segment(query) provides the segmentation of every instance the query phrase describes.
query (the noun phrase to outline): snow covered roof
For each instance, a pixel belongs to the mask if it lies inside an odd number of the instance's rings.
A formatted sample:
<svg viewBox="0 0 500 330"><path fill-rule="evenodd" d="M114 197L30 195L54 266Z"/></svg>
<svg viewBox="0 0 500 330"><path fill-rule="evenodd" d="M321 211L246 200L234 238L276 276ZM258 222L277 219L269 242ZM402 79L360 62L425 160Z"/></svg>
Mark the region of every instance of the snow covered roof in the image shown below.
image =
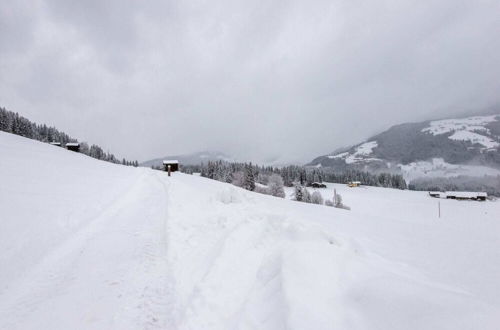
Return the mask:
<svg viewBox="0 0 500 330"><path fill-rule="evenodd" d="M74 146L80 146L80 144L78 143L66 143L66 146L71 146L69 147Z"/></svg>
<svg viewBox="0 0 500 330"><path fill-rule="evenodd" d="M61 143L59 142L50 142L51 145L61 145Z"/></svg>
<svg viewBox="0 0 500 330"><path fill-rule="evenodd" d="M177 164L180 162L177 160L163 160L163 164Z"/></svg>
<svg viewBox="0 0 500 330"><path fill-rule="evenodd" d="M450 192L446 192L446 196L453 196L461 198L470 198L483 197L487 197L487 193L485 192L460 192L452 191Z"/></svg>

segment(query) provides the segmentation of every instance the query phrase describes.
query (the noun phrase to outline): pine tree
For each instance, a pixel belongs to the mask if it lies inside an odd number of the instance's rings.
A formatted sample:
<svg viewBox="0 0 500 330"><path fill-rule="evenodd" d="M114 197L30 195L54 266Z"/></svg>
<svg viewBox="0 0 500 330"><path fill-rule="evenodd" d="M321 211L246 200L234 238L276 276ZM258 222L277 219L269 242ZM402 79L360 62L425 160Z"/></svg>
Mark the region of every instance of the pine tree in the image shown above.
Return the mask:
<svg viewBox="0 0 500 330"><path fill-rule="evenodd" d="M255 189L255 178L254 171L252 167L252 166L251 162L250 164L245 164L244 177L244 184L243 188L247 190L252 191Z"/></svg>
<svg viewBox="0 0 500 330"><path fill-rule="evenodd" d="M294 197L296 201L303 201L303 188L300 184L296 183L294 187Z"/></svg>

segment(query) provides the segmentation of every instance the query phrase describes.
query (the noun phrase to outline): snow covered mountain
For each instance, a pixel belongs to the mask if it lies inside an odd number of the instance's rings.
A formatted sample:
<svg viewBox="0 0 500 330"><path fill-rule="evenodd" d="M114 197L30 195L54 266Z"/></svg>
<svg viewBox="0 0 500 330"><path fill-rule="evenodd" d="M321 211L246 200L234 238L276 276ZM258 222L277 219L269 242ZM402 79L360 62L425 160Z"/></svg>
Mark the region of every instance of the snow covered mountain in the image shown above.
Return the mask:
<svg viewBox="0 0 500 330"><path fill-rule="evenodd" d="M0 329L264 329L399 329L497 329L500 322L500 239L500 202L465 203L449 200L441 200L442 218L437 218L437 202L425 193L376 188L351 189L338 185L328 187L328 195L335 187L353 211L296 202L246 191L227 184L200 177L176 173L169 177L160 171L116 165L0 131Z"/></svg>
<svg viewBox="0 0 500 330"><path fill-rule="evenodd" d="M227 161L231 162L236 160L221 152L215 151L204 151L190 154L167 156L146 161L140 164L140 166L147 167L158 166L162 166L163 160L168 159L174 159L179 160L180 163L186 165L197 165L201 163L205 163L209 161L216 161L220 160Z"/></svg>
<svg viewBox="0 0 500 330"><path fill-rule="evenodd" d="M500 174L500 115L486 115L461 118L456 118L416 123L409 123L395 126L384 132L375 136L360 144L315 159L308 165L317 166L331 166L340 169L355 169L371 171L391 171L402 173L406 179L411 179L426 176L448 177L462 175L479 176Z"/></svg>

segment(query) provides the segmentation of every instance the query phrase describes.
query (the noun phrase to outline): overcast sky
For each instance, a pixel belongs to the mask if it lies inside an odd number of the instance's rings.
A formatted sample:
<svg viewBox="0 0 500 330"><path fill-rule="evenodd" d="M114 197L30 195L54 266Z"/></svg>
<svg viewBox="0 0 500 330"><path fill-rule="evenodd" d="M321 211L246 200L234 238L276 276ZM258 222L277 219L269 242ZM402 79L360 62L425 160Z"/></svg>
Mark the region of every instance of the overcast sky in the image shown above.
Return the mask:
<svg viewBox="0 0 500 330"><path fill-rule="evenodd" d="M322 1L204 1L2 0L0 4L0 105L38 122L50 124L80 139L98 144L118 155L139 160L204 150L220 150L241 159L267 161L275 159L307 161L340 147L356 143L395 124L449 115L468 110L477 110L500 103L500 1L471 0L411 1L330 0Z"/></svg>

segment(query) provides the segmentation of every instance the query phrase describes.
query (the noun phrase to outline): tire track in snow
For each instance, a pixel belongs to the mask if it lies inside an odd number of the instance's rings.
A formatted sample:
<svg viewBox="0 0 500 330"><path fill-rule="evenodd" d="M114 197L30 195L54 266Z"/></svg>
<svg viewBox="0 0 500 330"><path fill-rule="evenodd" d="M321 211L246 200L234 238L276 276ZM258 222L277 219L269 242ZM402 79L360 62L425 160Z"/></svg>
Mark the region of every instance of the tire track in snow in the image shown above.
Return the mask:
<svg viewBox="0 0 500 330"><path fill-rule="evenodd" d="M175 305L172 298L173 286L168 275L166 223L168 217L167 204L168 187L157 178L153 171L143 171L124 195L106 208L101 214L62 243L35 266L21 279L0 297L0 329L31 328L23 323L28 318L32 323L39 319L47 324L40 323L36 326L42 328L104 329L164 329L173 324L172 310ZM65 305L75 306L67 312Z"/></svg>
<svg viewBox="0 0 500 330"><path fill-rule="evenodd" d="M67 290L67 286L75 279L69 272L73 265L84 251L84 247L92 238L92 236L99 232L99 228L105 220L117 214L125 205L123 196L122 198L116 198L96 217L65 240L58 246L51 251L37 264L26 274L15 283L10 289L2 295L0 310L1 329L15 329L18 321L26 315L35 311L39 305L50 298L56 298L61 295ZM129 188L128 194L136 189L136 187L144 175L140 175Z"/></svg>
<svg viewBox="0 0 500 330"><path fill-rule="evenodd" d="M170 263L168 259L168 248L169 244L168 235L168 223L169 215L168 211L170 183L166 182L163 173L155 171L153 175L155 179L155 183L160 185L162 194L158 201L161 206L161 210L157 214L161 223L159 230L160 234L157 242L154 245L152 240L148 240L144 247L143 254L145 256L143 264L143 271L155 280L152 286L151 282L146 283L142 292L140 306L143 310L141 317L144 329L169 329L175 326L176 313L175 284Z"/></svg>

